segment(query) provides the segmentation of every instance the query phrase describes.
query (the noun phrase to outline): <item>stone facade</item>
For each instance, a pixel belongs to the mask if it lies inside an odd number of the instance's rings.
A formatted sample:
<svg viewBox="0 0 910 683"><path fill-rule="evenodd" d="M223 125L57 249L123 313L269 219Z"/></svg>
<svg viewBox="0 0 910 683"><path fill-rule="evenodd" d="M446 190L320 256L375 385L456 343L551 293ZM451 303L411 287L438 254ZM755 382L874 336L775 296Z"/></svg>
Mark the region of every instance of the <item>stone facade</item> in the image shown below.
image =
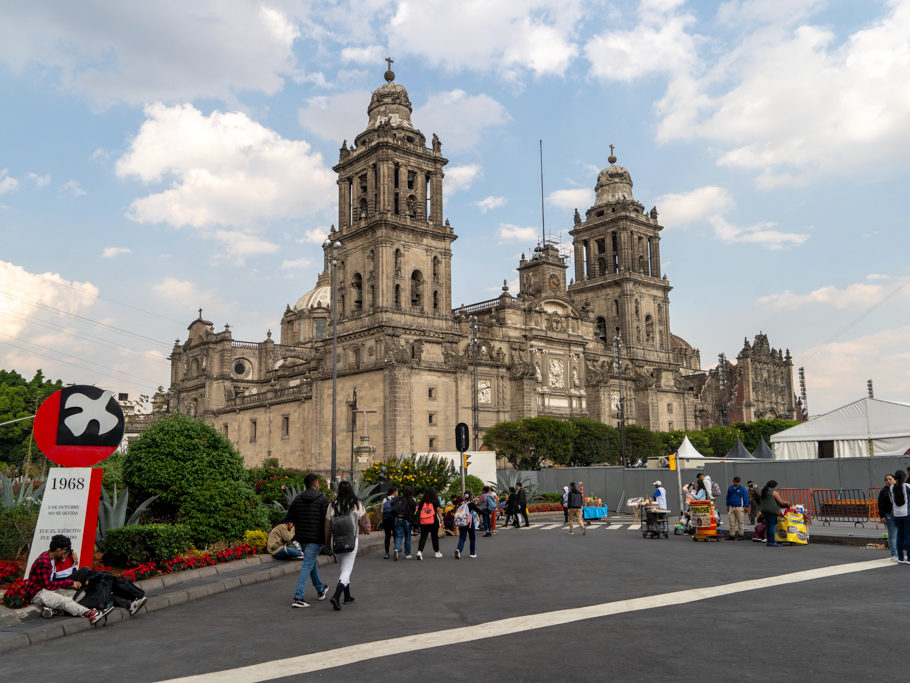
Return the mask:
<svg viewBox="0 0 910 683"><path fill-rule="evenodd" d="M411 124L409 93L387 71L386 83L375 91L368 108L368 124L351 145L342 143L337 164L339 213L324 250L324 266L314 289L286 308L280 322L280 341L247 342L234 340L228 327L219 333L202 315L190 324L188 338L172 348L170 391L157 399L159 410L184 412L204 418L229 437L250 465L275 456L285 465L329 472L332 435L332 266L337 280L337 460L340 471L349 469L352 450L367 431L379 457L403 453L452 450L456 423L472 424L475 374L480 433L498 421L543 415L558 417L585 416L616 424L619 394L624 395L627 421L655 429L696 429L717 416L701 404L712 382L700 367L699 351L671 333L667 277L661 274L658 211L647 212L633 197L631 176L612 156L597 180L595 203L582 218L576 210L572 233L575 258L574 276L567 281L567 263L553 244L542 244L518 263L520 291L513 296L505 284L498 298L453 309L451 297L451 246L457 235L443 213L444 158L436 135L428 148L425 136ZM794 411L790 358L776 360L756 343L748 357L741 354L743 408L745 419ZM354 389L360 413L351 432ZM621 376L616 361L615 339L620 339ZM476 322L476 349L472 344L472 324Z"/></svg>

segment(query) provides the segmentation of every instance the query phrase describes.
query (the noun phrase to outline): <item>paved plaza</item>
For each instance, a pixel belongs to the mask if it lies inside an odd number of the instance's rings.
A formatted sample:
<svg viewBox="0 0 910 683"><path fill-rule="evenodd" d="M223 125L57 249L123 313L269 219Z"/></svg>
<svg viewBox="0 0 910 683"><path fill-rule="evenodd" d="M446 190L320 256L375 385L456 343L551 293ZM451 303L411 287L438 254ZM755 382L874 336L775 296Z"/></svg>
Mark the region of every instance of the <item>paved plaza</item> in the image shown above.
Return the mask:
<svg viewBox="0 0 910 683"><path fill-rule="evenodd" d="M297 611L289 606L297 576L288 576L147 614L112 625L6 653L1 668L11 681L38 681L62 666L68 681L124 680L159 681L195 675L206 681L313 680L464 680L482 675L513 676L532 681L568 675L577 680L756 680L795 674L806 680L856 680L870 676L897 677L900 665L890 646L905 621L895 602L910 576L910 567L888 563L885 552L849 546L819 545L770 549L751 542L694 543L686 536L647 540L628 524L590 527L587 535L570 535L557 520L478 539L478 559L453 559L454 537L442 540L443 559L390 561L373 551L358 558L351 585L357 602L335 613L327 601ZM330 564L321 571L324 582L334 586L338 566Z"/></svg>

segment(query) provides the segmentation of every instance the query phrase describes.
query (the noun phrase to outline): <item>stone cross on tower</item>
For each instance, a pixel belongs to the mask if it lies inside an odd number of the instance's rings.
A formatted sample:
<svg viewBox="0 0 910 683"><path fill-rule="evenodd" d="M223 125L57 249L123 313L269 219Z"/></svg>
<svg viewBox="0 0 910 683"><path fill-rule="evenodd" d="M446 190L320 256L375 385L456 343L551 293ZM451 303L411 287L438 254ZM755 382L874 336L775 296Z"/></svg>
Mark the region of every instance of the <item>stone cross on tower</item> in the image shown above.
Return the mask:
<svg viewBox="0 0 910 683"><path fill-rule="evenodd" d="M387 61L389 71L390 69L391 71L391 66L394 61L392 58L388 57L384 59Z"/></svg>
<svg viewBox="0 0 910 683"><path fill-rule="evenodd" d="M355 409L352 411L355 415L358 414L364 414L363 429L363 437L368 437L368 420L366 419L366 415L372 413L377 413L376 409L359 408L361 409Z"/></svg>

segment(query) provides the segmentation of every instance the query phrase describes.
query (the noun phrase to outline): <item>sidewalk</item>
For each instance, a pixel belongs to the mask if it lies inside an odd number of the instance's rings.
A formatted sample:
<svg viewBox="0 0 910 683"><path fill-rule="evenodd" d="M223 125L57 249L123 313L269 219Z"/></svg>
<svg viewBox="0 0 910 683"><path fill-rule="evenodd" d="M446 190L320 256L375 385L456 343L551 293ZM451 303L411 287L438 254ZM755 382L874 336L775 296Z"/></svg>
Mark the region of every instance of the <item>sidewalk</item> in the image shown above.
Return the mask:
<svg viewBox="0 0 910 683"><path fill-rule="evenodd" d="M143 611L155 611L257 583L300 573L300 561L276 561L269 555L258 555L247 559L154 577L137 583L149 596ZM40 609L33 606L13 610L0 605L0 653L69 635L94 628L87 619L63 616L45 620L40 618ZM383 549L383 531L374 531L368 536L361 536L358 555L362 555ZM107 617L111 625L132 618L124 609L115 609ZM318 567L332 564L334 560L331 556L319 555Z"/></svg>

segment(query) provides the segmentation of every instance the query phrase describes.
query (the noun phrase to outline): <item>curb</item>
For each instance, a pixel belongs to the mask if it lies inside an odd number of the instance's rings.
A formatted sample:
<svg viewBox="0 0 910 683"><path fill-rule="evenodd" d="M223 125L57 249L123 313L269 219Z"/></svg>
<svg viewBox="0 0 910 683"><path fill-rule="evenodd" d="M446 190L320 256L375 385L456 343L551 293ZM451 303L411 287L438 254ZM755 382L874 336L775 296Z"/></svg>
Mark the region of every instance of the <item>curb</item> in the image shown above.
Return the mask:
<svg viewBox="0 0 910 683"><path fill-rule="evenodd" d="M237 561L150 578L136 583L147 593L165 591L157 595L149 595L144 611L153 612L232 590L299 573L300 563L293 561L275 561L267 553ZM86 619L72 618L50 619L46 625L38 623L40 619L40 610L32 605L15 611L0 606L0 654L95 628ZM382 547L383 534L373 531L359 546L358 555L368 554ZM108 624L115 624L132 618L125 610L116 609L108 615ZM208 578L213 580L188 587L184 589L166 590L190 582ZM317 559L317 566L333 564L333 557L321 554ZM239 572L263 565L270 565L264 568L235 575ZM23 629L12 631L1 630L21 625Z"/></svg>

